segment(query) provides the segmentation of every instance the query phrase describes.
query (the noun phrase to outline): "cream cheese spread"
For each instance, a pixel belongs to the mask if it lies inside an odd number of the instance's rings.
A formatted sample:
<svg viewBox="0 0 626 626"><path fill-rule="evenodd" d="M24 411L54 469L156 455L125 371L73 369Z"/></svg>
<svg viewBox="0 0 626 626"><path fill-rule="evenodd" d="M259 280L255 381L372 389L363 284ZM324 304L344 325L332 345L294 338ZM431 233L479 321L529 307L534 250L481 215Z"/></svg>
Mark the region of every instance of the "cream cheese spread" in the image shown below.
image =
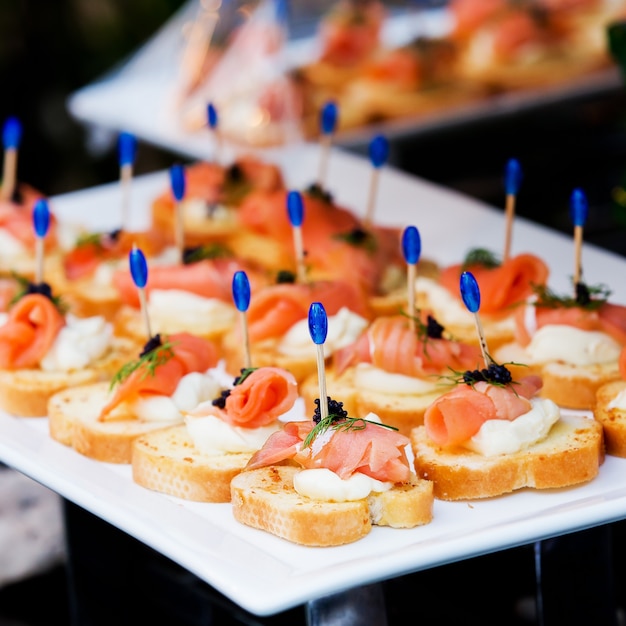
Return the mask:
<svg viewBox="0 0 626 626"><path fill-rule="evenodd" d="M326 340L324 344L324 355L328 356L337 350L353 343L367 327L369 321L346 308L342 307L336 314L328 317L328 330ZM287 356L316 358L316 346L311 340L308 324L308 320L304 319L293 325L283 337L278 346L278 351Z"/></svg>
<svg viewBox="0 0 626 626"><path fill-rule="evenodd" d="M485 421L478 432L463 446L484 456L492 456L515 453L543 440L547 437L552 427L560 419L560 410L554 402L548 399L535 398L530 401L532 408L526 413L513 420L490 419Z"/></svg>
<svg viewBox="0 0 626 626"><path fill-rule="evenodd" d="M88 367L103 356L110 347L113 335L112 325L101 316L97 316L86 318L79 318L69 314L66 317L66 324L60 330L52 345L40 363L41 369L48 371L70 371Z"/></svg>
<svg viewBox="0 0 626 626"><path fill-rule="evenodd" d="M176 421L183 422L183 413L192 410L202 402L207 401L219 396L221 388L219 384L211 374L196 372L191 372L182 377L175 390L171 396L152 394L141 397L132 403L132 411L141 421L155 422L159 421L170 422Z"/></svg>

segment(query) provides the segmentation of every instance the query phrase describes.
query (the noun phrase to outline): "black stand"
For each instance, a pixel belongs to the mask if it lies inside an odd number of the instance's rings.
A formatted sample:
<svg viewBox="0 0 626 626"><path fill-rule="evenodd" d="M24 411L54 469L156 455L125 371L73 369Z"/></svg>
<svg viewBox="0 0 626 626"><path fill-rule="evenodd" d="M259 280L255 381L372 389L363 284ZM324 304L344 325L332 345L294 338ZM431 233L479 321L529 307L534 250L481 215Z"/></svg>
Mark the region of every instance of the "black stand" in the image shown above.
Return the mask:
<svg viewBox="0 0 626 626"><path fill-rule="evenodd" d="M535 559L537 583L537 603L539 626L618 626L613 570L612 549L612 525L605 525L535 543Z"/></svg>

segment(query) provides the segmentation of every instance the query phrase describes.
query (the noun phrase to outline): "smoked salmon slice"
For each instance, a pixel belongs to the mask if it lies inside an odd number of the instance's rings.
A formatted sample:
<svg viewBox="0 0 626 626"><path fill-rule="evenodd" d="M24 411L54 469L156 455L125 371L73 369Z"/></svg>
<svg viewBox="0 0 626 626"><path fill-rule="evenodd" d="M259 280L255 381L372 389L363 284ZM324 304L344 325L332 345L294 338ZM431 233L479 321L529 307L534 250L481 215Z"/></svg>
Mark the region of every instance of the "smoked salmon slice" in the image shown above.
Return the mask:
<svg viewBox="0 0 626 626"><path fill-rule="evenodd" d="M15 239L30 250L34 250L35 246L36 236L33 226L33 214L34 206L19 206L4 204L0 209L0 229L4 229ZM49 229L44 242L44 246L46 250L54 248L57 242L56 234L57 222L55 216L51 214Z"/></svg>
<svg viewBox="0 0 626 626"><path fill-rule="evenodd" d="M369 319L370 315L369 306L362 292L351 283L342 281L315 281L310 283L286 283L269 286L260 290L251 299L251 303L247 314L249 338L253 342L282 336L297 322L306 318L312 302L321 302L328 315L335 315L342 307L346 307L355 313Z"/></svg>
<svg viewBox="0 0 626 626"><path fill-rule="evenodd" d="M471 386L462 384L436 399L426 411L424 417L424 423L428 436L437 444L444 447L456 446L465 442L477 433L484 422L490 419L513 420L531 409L530 400L542 386L541 378L537 376L527 376L517 383L502 386L480 381Z"/></svg>
<svg viewBox="0 0 626 626"><path fill-rule="evenodd" d="M98 233L79 240L75 246L64 255L63 262L65 274L68 279L73 280L89 276L93 274L102 262L124 258L136 245L148 258L156 255L164 249L168 242L163 233L157 229L151 229L146 231L132 232L120 230L109 233Z"/></svg>
<svg viewBox="0 0 626 626"><path fill-rule="evenodd" d="M111 411L121 403L125 401L132 401L143 395L172 395L182 377L191 372L204 372L218 363L218 350L212 342L185 332L181 332L164 337L164 345L153 350L154 358L150 361L144 361L116 386L111 398L102 409L98 419L105 420Z"/></svg>
<svg viewBox="0 0 626 626"><path fill-rule="evenodd" d="M270 191L284 186L280 169L274 164L266 163L251 155L242 155L229 167L225 167L218 164L200 161L189 165L185 168L186 181L185 198L201 199L209 203L220 202L225 202L231 206L239 204L243 196L248 195L240 191L249 192L255 189ZM172 190L168 189L157 198L156 202L170 207L173 212L175 204ZM232 187L236 185L241 186L238 193Z"/></svg>
<svg viewBox="0 0 626 626"><path fill-rule="evenodd" d="M292 247L292 229L287 210L287 190L276 190L271 192L256 191L250 194L239 207L238 214L241 224L252 232L269 237ZM306 193L302 193L303 213L302 234L305 247L313 249L320 243L339 233L349 232L361 226L359 219L349 210Z"/></svg>
<svg viewBox="0 0 626 626"><path fill-rule="evenodd" d="M370 363L376 367L391 373L396 373L414 377L422 377L435 374L441 374L449 369L460 371L476 368L482 357L479 347L461 342L443 338L431 338L419 335L417 330L412 330L409 325L409 320L403 316L377 317L355 343L339 350L333 355L333 362L337 375L341 374L347 368L361 362Z"/></svg>
<svg viewBox="0 0 626 626"><path fill-rule="evenodd" d="M36 367L52 346L60 329L65 325L65 319L56 306L49 298L41 294L34 293L26 295L18 300L10 309L7 322L0 327L0 369L18 369Z"/></svg>
<svg viewBox="0 0 626 626"><path fill-rule="evenodd" d="M480 312L488 314L500 313L525 301L533 292L533 285L545 285L549 275L549 270L546 264L538 257L532 254L522 254L511 257L503 263L495 267L488 267L480 264L470 265L458 264L445 268L440 272L439 283L458 299L461 299L459 284L460 278L463 271L469 271L474 275L480 290Z"/></svg>
<svg viewBox="0 0 626 626"><path fill-rule="evenodd" d="M235 272L241 270L246 272L253 292L267 283L267 279L259 272L249 266L232 259L205 259L194 263L170 265L157 265L149 269L149 278L145 290L147 297L153 289L166 290L181 290L207 298L215 298L232 304L232 279ZM138 308L139 304L138 291L128 268L114 272L113 283L118 292L123 303Z"/></svg>
<svg viewBox="0 0 626 626"><path fill-rule="evenodd" d="M263 367L254 370L239 384L234 385L229 391L223 409L217 407L211 402L204 402L189 414L193 416L215 415L232 426L248 428L257 428L269 425L276 421L279 417L291 409L298 397L297 382L293 375L284 369L275 367Z"/></svg>
<svg viewBox="0 0 626 626"><path fill-rule="evenodd" d="M307 436L315 426L314 421L308 422L291 422L285 425L283 430L270 435L263 448L253 455L245 469L254 469L287 460L295 461L307 469L326 468L334 472L344 479L356 472L360 472L380 481L397 483L409 481L410 469L404 449L409 442L408 438L396 431L368 422L359 422L359 428L329 428L327 432L321 436L324 440L323 445L315 445L315 440L311 446L302 447Z"/></svg>
<svg viewBox="0 0 626 626"><path fill-rule="evenodd" d="M334 65L351 67L360 63L377 48L380 42L380 35L386 12L385 7L379 1L363 3L341 2L321 20L319 36L321 48L320 60Z"/></svg>

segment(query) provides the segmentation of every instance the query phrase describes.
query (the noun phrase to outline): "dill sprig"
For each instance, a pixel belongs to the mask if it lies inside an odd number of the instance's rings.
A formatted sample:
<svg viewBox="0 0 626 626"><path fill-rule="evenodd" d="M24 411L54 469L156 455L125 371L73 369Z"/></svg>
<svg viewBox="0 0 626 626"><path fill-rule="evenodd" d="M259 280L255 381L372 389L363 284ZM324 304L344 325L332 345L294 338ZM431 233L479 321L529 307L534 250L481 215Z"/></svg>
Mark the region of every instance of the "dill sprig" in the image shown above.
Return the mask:
<svg viewBox="0 0 626 626"><path fill-rule="evenodd" d="M355 418L349 417L347 413L343 408L343 403L335 401L327 397L329 413L326 417L322 419L320 413L320 402L319 398L315 399L316 408L313 420L316 424L314 428L309 432L303 443L303 448L310 447L316 437L324 433L330 428L337 431L365 430L367 423L398 431L396 427L363 418Z"/></svg>
<svg viewBox="0 0 626 626"><path fill-rule="evenodd" d="M354 228L353 230L343 233L338 233L333 236L333 239L344 242L356 248L361 248L370 253L374 253L376 250L378 245L375 236L371 233L361 228Z"/></svg>
<svg viewBox="0 0 626 626"><path fill-rule="evenodd" d="M488 269L492 269L500 266L501 262L497 256L492 252L483 248L477 248L469 250L465 257L462 264L462 269L465 269L471 266L479 265Z"/></svg>
<svg viewBox="0 0 626 626"><path fill-rule="evenodd" d="M173 347L174 344L168 341L162 342L159 335L155 335L146 345L155 345L148 350L143 350L138 359L129 362L123 365L116 373L111 380L110 389L112 389L115 385L123 383L133 372L143 367L144 371L142 379L155 375L156 368L166 363L174 356Z"/></svg>
<svg viewBox="0 0 626 626"><path fill-rule="evenodd" d="M239 375L235 378L233 382L233 387L242 384L252 373L258 369L254 367L250 367L248 368L242 368Z"/></svg>
<svg viewBox="0 0 626 626"><path fill-rule="evenodd" d="M533 291L537 297L533 303L535 307L554 308L572 308L577 307L592 311L596 310L606 303L611 293L610 289L604 284L589 286L584 283L580 282L575 285L575 296L562 296L558 295L545 285L533 285Z"/></svg>
<svg viewBox="0 0 626 626"><path fill-rule="evenodd" d="M118 240L121 234L121 229L116 229L109 232L103 232L87 233L79 235L76 240L75 247L80 247L93 246L99 250L104 250L104 241L113 242Z"/></svg>
<svg viewBox="0 0 626 626"><path fill-rule="evenodd" d="M10 306L12 306L22 298L27 295L36 293L44 296L50 299L59 312L64 315L67 311L68 307L61 297L53 294L51 286L47 282L37 283L33 283L27 278L15 272L11 272L11 275L18 284L18 290L14 297L10 300Z"/></svg>
<svg viewBox="0 0 626 626"><path fill-rule="evenodd" d="M186 265L192 264L207 259L227 258L232 255L231 251L222 244L213 243L193 247L185 248L183 252L182 262Z"/></svg>

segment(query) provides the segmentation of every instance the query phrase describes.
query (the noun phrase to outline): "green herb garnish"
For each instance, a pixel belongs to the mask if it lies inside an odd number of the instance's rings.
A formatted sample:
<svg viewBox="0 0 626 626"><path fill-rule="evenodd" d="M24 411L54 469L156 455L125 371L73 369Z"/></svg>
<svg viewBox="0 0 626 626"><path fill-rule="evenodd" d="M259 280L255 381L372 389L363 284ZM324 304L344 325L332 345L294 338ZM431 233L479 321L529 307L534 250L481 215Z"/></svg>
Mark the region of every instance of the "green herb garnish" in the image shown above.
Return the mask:
<svg viewBox="0 0 626 626"><path fill-rule="evenodd" d="M303 447L310 447L316 437L326 432L329 428L340 431L359 430L365 429L368 423L397 431L399 429L390 425L361 418L351 418L343 408L343 403L335 401L329 397L327 398L329 414L323 419L321 417L319 398L315 399L316 408L313 421L317 424L308 434L303 443Z"/></svg>
<svg viewBox="0 0 626 626"><path fill-rule="evenodd" d="M118 240L121 234L121 229L116 229L110 232L100 233L88 233L79 235L76 240L75 247L79 248L80 247L93 246L100 251L104 249L104 241L107 240L114 242Z"/></svg>
<svg viewBox="0 0 626 626"><path fill-rule="evenodd" d="M154 376L157 367L169 361L174 355L172 343L168 341L162 342L159 335L155 335L149 341L137 360L131 361L121 367L111 380L110 389L112 389L115 385L123 383L132 373L141 368L145 369L143 377Z"/></svg>
<svg viewBox="0 0 626 626"><path fill-rule="evenodd" d="M207 259L226 258L232 256L231 251L223 245L214 243L187 248L183 252L182 261L184 265L188 265Z"/></svg>
<svg viewBox="0 0 626 626"><path fill-rule="evenodd" d="M240 371L240 375L234 379L233 384L235 386L242 384L252 373L259 368L251 367L249 368L242 368Z"/></svg>
<svg viewBox="0 0 626 626"><path fill-rule="evenodd" d="M469 250L462 264L462 270L474 265L479 265L486 268L491 269L501 266L501 263L497 256L492 252L483 248L477 248Z"/></svg>
<svg viewBox="0 0 626 626"><path fill-rule="evenodd" d="M554 308L571 308L575 307L582 308L589 311L594 311L598 309L607 302L611 292L607 286L602 284L593 286L589 286L581 282L575 285L576 296L559 296L548 287L544 285L533 285L533 290L537 297L533 303L535 307Z"/></svg>

